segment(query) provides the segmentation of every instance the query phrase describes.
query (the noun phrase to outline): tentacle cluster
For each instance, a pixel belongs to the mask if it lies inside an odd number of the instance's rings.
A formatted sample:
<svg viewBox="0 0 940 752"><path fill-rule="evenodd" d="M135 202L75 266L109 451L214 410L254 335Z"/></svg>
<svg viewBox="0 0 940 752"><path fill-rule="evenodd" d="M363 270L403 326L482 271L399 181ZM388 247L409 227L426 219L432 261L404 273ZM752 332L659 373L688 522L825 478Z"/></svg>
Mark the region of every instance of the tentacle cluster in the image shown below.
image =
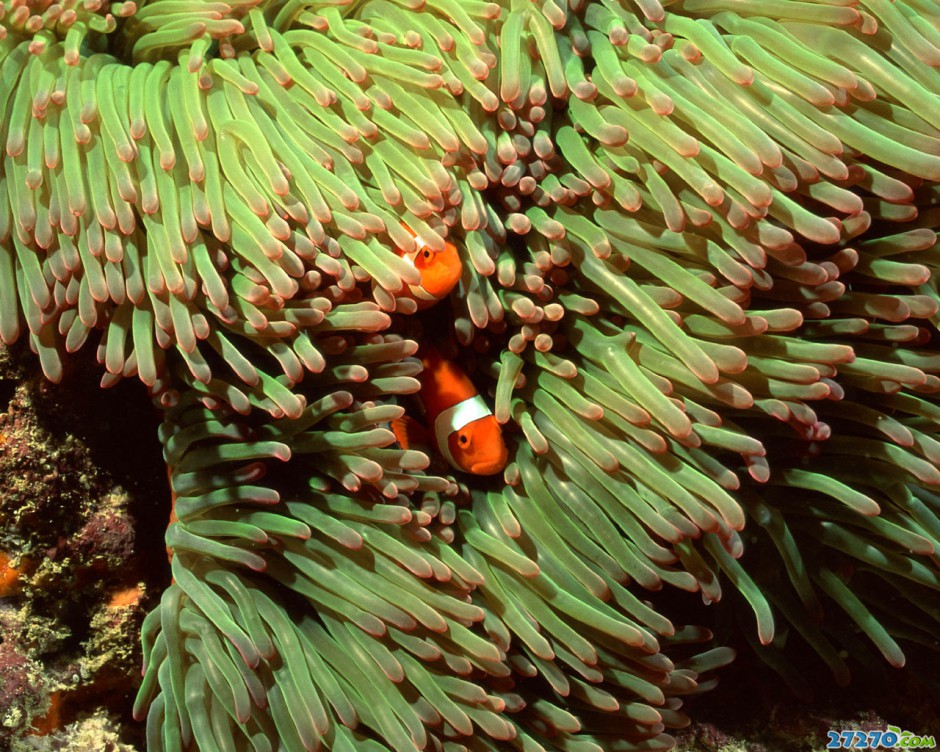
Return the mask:
<svg viewBox="0 0 940 752"><path fill-rule="evenodd" d="M489 363L499 419L522 427L522 446L506 480L543 505L564 541L596 569L601 551L619 564L619 573L655 589L663 581L719 599L721 571L753 606L760 644L774 641L776 618L791 622L843 681L849 672L832 641L863 658L867 651L837 617L840 611L896 666L905 663L896 636L930 646L931 617L916 612L897 625L889 592L928 602L937 585L936 425L930 413L940 362L930 350L939 305L934 283L936 142L935 36L937 17L886 4L771 6L685 2L659 19L600 4L559 22L558 57L540 51L542 75L568 103L560 123L540 122L531 142L554 144L535 162L510 153L507 163L538 179L523 213L505 223L521 240L497 258L496 281L517 294L507 307L508 343ZM767 531L760 567L739 562L745 518ZM773 650L757 648L799 691L807 686ZM768 561L783 557L786 578ZM810 46L823 33L826 55ZM586 549L584 533L601 549Z"/></svg>
<svg viewBox="0 0 940 752"><path fill-rule="evenodd" d="M717 602L725 589L746 598L757 619L755 649L797 689L805 687L777 651L791 625L843 682L850 674L846 654L867 662L871 643L895 666L913 646L935 647L940 519L936 336L940 157L940 9L927 0L802 2L747 0L469 2L442 0L49 3L16 0L0 9L0 339L28 337L49 379L61 379L63 356L94 340L107 385L136 374L167 412L162 434L178 518L167 531L175 581L145 625L145 673L136 711L147 720L150 749L436 749L668 749L668 729L684 725L680 697L711 687L709 672L731 659L725 648L694 654L708 630L674 625L642 593L669 585ZM415 304L403 291L421 278L398 254L416 248L408 227L437 252L452 240L464 259L462 284L428 316L451 315L462 364L489 393L514 457L499 481L435 476L427 454L398 447L387 425L405 412L398 400L419 390Z"/></svg>

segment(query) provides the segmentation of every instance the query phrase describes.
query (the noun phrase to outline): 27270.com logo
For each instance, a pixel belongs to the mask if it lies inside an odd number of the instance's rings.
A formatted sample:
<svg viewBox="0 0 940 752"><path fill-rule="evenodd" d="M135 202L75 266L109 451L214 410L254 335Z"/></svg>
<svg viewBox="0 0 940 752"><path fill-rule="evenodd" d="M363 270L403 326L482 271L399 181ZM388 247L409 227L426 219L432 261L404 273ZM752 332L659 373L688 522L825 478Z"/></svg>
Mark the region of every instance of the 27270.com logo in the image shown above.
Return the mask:
<svg viewBox="0 0 940 752"><path fill-rule="evenodd" d="M919 736L895 726L889 726L884 730L877 730L867 731L846 729L837 731L831 730L827 732L829 739L826 749L883 749L887 750L900 749L936 749L936 743L933 736Z"/></svg>

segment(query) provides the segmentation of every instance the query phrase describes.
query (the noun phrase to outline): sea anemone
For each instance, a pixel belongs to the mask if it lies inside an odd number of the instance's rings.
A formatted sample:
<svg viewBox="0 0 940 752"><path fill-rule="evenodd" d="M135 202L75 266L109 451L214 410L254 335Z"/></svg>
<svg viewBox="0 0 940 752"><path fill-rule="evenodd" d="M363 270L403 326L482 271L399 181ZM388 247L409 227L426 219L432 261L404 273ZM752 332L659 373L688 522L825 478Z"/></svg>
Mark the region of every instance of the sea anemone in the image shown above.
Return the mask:
<svg viewBox="0 0 940 752"><path fill-rule="evenodd" d="M134 711L146 720L150 750L474 749L573 750L667 749L682 724L681 697L710 688L710 673L732 658L702 627L675 626L646 593L668 587L718 601L724 589L741 594L757 619L746 627L760 655L798 690L806 688L778 651L779 624L791 625L842 682L873 645L895 666L904 665L903 643L936 650L940 487L940 357L931 349L938 313L936 226L940 188L940 11L928 0L799 2L748 0L471 2L454 0L143 2L13 0L0 7L0 336L6 344L26 335L48 378L60 380L64 354L96 341L105 386L138 375L165 413L161 433L176 509L166 534L174 580L143 627L145 673ZM419 389L418 341L435 338L490 397L513 458L500 479L448 475L425 452L399 447L390 428ZM423 315L404 291L422 279L400 256L416 249L415 232L433 253L453 241L463 258L463 277L450 299Z"/></svg>

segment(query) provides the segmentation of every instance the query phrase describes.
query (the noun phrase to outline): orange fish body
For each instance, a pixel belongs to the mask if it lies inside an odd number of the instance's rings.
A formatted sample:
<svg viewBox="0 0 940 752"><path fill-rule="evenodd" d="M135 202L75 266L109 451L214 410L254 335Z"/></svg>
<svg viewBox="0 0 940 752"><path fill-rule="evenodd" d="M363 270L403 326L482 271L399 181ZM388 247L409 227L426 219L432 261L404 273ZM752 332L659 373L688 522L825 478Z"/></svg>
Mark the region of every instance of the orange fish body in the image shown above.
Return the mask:
<svg viewBox="0 0 940 752"><path fill-rule="evenodd" d="M444 359L434 348L424 345L422 358L423 370L418 377L421 384L419 395L425 408L434 443L442 456L456 469L476 475L491 475L501 472L507 464L508 452L499 423L468 377L455 362ZM407 448L407 433L400 425L393 428L403 447Z"/></svg>
<svg viewBox="0 0 940 752"><path fill-rule="evenodd" d="M447 297L459 281L462 273L462 265L456 246L446 241L444 251L436 252L430 250L424 241L405 225L402 226L415 237L417 249L409 254L399 251L399 255L421 273L421 285L409 285L399 296L412 298L416 303L419 311L426 309Z"/></svg>

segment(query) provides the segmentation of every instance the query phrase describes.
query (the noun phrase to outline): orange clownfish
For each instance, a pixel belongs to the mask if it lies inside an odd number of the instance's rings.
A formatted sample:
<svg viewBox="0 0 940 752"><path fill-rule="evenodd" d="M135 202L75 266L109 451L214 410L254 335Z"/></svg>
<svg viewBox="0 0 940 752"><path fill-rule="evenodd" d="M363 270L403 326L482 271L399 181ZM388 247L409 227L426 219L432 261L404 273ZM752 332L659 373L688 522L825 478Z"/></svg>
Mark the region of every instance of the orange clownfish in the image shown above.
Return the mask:
<svg viewBox="0 0 940 752"><path fill-rule="evenodd" d="M408 263L415 267L421 273L421 285L407 285L407 291L402 291L401 296L411 298L416 302L418 310L423 310L432 306L447 297L459 281L462 273L462 265L456 246L446 241L444 251L436 252L430 250L426 243L403 223L403 227L415 238L417 249L407 254L399 250L399 255Z"/></svg>
<svg viewBox="0 0 940 752"><path fill-rule="evenodd" d="M423 345L421 358L424 369L418 376L421 386L418 395L425 409L430 431L412 418L404 418L392 422L392 429L402 447L406 449L412 444L433 445L454 469L477 475L491 475L501 472L507 464L508 452L499 423L468 377L456 363L445 359L432 347Z"/></svg>

